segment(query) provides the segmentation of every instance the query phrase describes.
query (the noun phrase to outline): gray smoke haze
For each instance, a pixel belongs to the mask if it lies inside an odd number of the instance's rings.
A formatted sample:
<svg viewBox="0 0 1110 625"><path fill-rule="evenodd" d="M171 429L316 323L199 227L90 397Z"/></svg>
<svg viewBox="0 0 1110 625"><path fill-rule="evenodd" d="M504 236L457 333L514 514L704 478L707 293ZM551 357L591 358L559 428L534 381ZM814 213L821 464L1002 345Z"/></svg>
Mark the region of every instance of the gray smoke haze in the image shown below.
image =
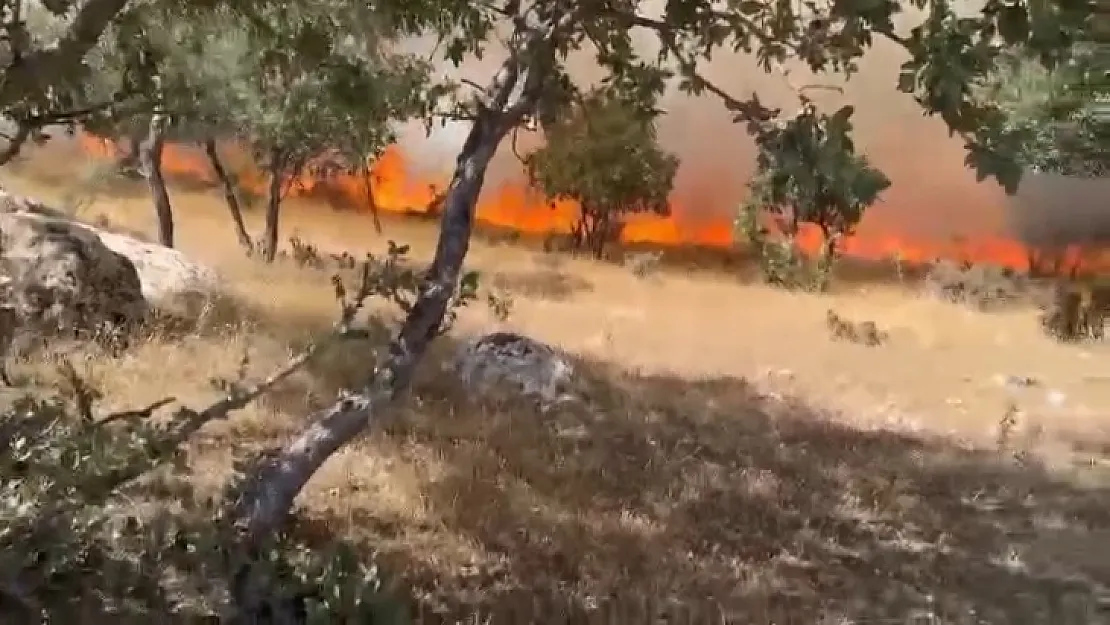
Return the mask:
<svg viewBox="0 0 1110 625"><path fill-rule="evenodd" d="M790 71L794 84L839 84L845 93L808 92L824 106L834 107L844 103L854 103L857 146L890 176L894 184L864 222L864 230L893 231L940 239L988 233L1001 234L1005 228L1005 195L994 182L975 183L974 175L963 166L964 150L959 139L950 138L942 121L924 117L912 98L895 90L898 69L906 54L894 45L880 40L860 63L860 71L846 83L835 83L796 67ZM740 125L733 124L720 101L711 96L692 97L673 90L664 97L663 106L668 112L660 121L661 143L682 159L674 193L684 221L731 219L745 194L744 186L754 166L754 146ZM756 91L764 101L791 110L798 105L783 76L765 74L748 55L722 53L702 68L705 76L739 98ZM437 174L449 172L467 131L464 124L452 124L426 138L422 129L411 128L402 142L404 150L423 170ZM505 141L492 166L486 189L522 179L520 168ZM468 60L460 69L444 69L446 74L485 84L504 56L492 50L482 61ZM569 72L581 84L589 84L602 76L588 51L570 59ZM655 56L654 36L644 31L637 41L641 55ZM521 143L535 145L538 137ZM425 41L416 45L428 49Z"/></svg>
<svg viewBox="0 0 1110 625"><path fill-rule="evenodd" d="M1019 191L1009 204L1010 222L1017 237L1035 247L1048 250L1072 244L1110 245L1110 179L1075 179L1047 173L1028 173Z"/></svg>
<svg viewBox="0 0 1110 625"><path fill-rule="evenodd" d="M893 185L865 219L861 232L892 232L939 240L976 235L1014 236L1033 244L1089 241L1093 231L1100 241L1110 241L1109 185L1083 184L1061 179L1045 180L1036 175L1015 198L1008 198L994 181L978 182L963 163L965 153L960 139L950 137L941 119L924 117L915 101L895 89L897 74L906 54L895 45L880 39L861 61L859 73L841 85L844 94L809 92L825 107L854 104L857 146L892 178ZM681 208L680 221L731 219L745 194L745 183L754 166L754 147L741 126L733 124L721 103L712 96L693 97L671 90L662 103L668 112L659 123L662 144L682 159L674 196ZM722 53L702 68L705 76L739 98L756 91L767 102L790 109L798 104L782 76L765 74L748 55ZM421 169L440 176L450 171L467 130L465 124L453 123L426 138L422 129L407 130L402 147ZM505 142L492 164L486 189L522 180L521 168ZM491 50L482 61L468 60L460 68L443 69L446 74L485 84L504 56ZM602 75L587 51L569 60L570 74L583 85L595 81ZM836 84L795 67L790 78L796 84ZM644 31L638 37L639 53L653 57L657 48L653 35ZM918 22L918 16L909 12L901 17L901 27ZM522 148L539 143L537 136L521 141ZM964 10L976 10L978 2L966 2ZM426 42L418 42L416 49L431 50Z"/></svg>

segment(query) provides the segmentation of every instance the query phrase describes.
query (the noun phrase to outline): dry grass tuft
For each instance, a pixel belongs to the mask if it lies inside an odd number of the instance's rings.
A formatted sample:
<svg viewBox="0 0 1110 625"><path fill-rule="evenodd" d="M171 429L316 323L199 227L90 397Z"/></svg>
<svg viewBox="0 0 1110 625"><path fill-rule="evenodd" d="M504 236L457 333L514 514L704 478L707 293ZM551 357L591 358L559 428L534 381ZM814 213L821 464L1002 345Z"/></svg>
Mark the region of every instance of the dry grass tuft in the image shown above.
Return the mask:
<svg viewBox="0 0 1110 625"><path fill-rule="evenodd" d="M1110 523L1103 465L1106 418L1086 406L1110 405L1110 386L1088 377L1104 346L1058 345L1040 335L1032 310L1008 310L988 315L916 297L908 289L871 286L822 297L740 285L731 276L657 274L643 281L623 267L533 252L502 242L474 246L471 263L514 297L508 322L475 306L459 321L462 335L505 325L578 354L586 403L543 415L514 398L469 398L439 366L455 346L444 338L423 368L410 400L388 424L331 459L299 501L311 523L304 531L354 538L376 553L413 593L427 620L476 619L480 622L585 622L599 610L625 610L617 620L639 622L648 606L705 622L906 622L908 618L960 620L973 611L985 622L1071 622L1059 612L1047 615L1046 592L1090 608L1110 577L1100 552ZM277 367L300 345L327 330L337 313L326 271L289 261L266 266L242 257L217 195L176 190L181 248L230 277L228 290L197 314L170 315L121 357L87 348L69 359L104 392L106 409L136 407L170 395L194 405L217 395L209 380L234 376L245 352L257 376ZM379 339L346 344L234 419L208 428L189 452L194 481L201 489L219 487L235 455L285 440L310 410L365 374L388 329ZM285 220L323 255L382 249L369 219L293 200ZM828 338L826 311L832 308L850 318L874 319L892 338L881 350ZM107 214L115 227L150 231L148 201L123 195L98 198L82 215ZM385 236L428 253L433 232L427 224L387 220ZM43 388L58 383L52 362L42 357L12 367L19 378ZM39 172L24 164L21 177L4 179L15 190L55 199ZM1032 440L1020 452L1001 449L1000 419L1037 437L1006 433L1005 441ZM994 381L1001 375L1038 381L1017 388ZM1021 420L1005 418L1009 406L1021 406ZM392 311L377 309L386 324Z"/></svg>

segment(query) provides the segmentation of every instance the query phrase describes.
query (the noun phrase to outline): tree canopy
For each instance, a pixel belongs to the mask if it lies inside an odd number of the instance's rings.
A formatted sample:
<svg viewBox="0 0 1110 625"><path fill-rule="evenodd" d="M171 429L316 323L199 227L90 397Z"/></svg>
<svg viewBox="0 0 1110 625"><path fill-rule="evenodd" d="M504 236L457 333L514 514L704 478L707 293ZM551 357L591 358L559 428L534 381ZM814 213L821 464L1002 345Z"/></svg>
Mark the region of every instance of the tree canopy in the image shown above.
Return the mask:
<svg viewBox="0 0 1110 625"><path fill-rule="evenodd" d="M533 184L549 198L573 200L579 204L579 212L572 229L576 247L588 246L596 256L601 257L606 244L619 238L623 214L647 212L663 215L670 213L668 200L678 166L678 159L658 146L655 125L656 113L609 91L599 90L589 94L566 115L560 117L544 127L544 145L522 159Z"/></svg>
<svg viewBox="0 0 1110 625"><path fill-rule="evenodd" d="M1001 56L999 66L983 88L984 97L996 102L1005 113L1007 130L1024 139L1016 158L1022 165L1031 169L1084 177L1104 176L1110 169L1110 84L1105 45L1089 38L1075 43L1073 57L1053 70L1040 64L1025 47L1010 48Z"/></svg>

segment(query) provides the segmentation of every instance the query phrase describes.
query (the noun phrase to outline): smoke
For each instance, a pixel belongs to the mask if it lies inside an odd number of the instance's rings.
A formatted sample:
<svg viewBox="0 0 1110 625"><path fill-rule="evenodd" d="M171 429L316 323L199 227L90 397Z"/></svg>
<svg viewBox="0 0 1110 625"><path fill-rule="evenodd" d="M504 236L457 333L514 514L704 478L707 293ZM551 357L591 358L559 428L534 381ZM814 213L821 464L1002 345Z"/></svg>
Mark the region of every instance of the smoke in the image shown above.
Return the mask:
<svg viewBox="0 0 1110 625"><path fill-rule="evenodd" d="M1073 244L1103 247L1110 245L1110 193L1110 179L1076 179L1048 173L1027 173L1019 190L1010 205L1010 222L1018 239L1038 249L1052 250Z"/></svg>
<svg viewBox="0 0 1110 625"><path fill-rule="evenodd" d="M846 82L833 81L798 67L790 69L793 84L831 84L842 88L844 93L808 91L824 107L834 108L846 103L854 104L857 147L892 179L893 185L870 211L861 228L861 234L892 234L937 240L980 235L1017 235L1009 209L1014 203L994 181L976 182L974 175L964 164L965 153L961 139L951 137L940 118L926 118L910 96L896 91L898 69L907 56L896 45L877 38L875 46L861 59L859 72ZM711 95L693 97L672 89L661 103L667 113L660 121L661 144L681 158L674 197L678 221L730 220L746 194L745 185L754 167L754 146L741 125L734 124L720 101ZM750 55L722 53L703 66L703 75L730 93L742 98L756 92L768 104L791 110L799 104L784 76L762 72ZM468 129L465 124L451 123L426 138L423 129L409 128L401 145L421 169L440 175L450 170ZM1023 204L1022 238L1035 236L1030 230L1048 229L1063 237L1077 228L1050 225L1093 215L1090 210L1072 215L1070 202L1053 201L1050 209L1041 198L1027 197ZM459 68L443 68L445 74L485 85L504 57L503 51L490 50L482 60L469 59ZM489 171L487 188L522 180L521 168L505 140ZM567 69L579 84L589 84L602 77L588 50L570 58ZM658 43L650 32L635 33L637 49L646 59L655 56ZM1071 187L1056 184L1048 195L1057 197ZM527 137L520 143L523 149L536 145L537 137ZM916 14L903 14L903 25L918 22ZM429 42L421 41L415 47L430 52ZM657 9L663 4L658 0L649 0Z"/></svg>

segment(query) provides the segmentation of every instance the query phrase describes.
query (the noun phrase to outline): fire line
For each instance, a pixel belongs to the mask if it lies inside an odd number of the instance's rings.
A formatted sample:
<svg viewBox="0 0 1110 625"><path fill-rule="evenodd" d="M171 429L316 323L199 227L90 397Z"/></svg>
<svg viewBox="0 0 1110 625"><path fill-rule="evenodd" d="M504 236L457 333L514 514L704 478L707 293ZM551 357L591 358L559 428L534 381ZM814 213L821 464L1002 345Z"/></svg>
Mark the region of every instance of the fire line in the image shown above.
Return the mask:
<svg viewBox="0 0 1110 625"><path fill-rule="evenodd" d="M844 239L840 247L845 255L870 260L898 259L908 263L923 263L939 258L993 263L1019 270L1028 269L1030 251L1020 242L1002 237L983 236L957 241L920 240L883 232L865 217L857 234ZM522 183L485 189L477 209L477 218L486 223L527 233L540 234L568 230L577 206L571 201L545 199ZM623 241L671 246L692 245L726 248L733 246L733 223L724 217L712 221L683 219L692 213L675 203L669 216L629 215L622 237ZM417 179L410 171L401 147L394 145L387 149L373 167L375 203L383 211L412 214L425 210L434 197L438 186L435 181ZM162 165L168 175L216 183L207 161L202 153L187 146L167 144ZM353 206L368 208L362 179L355 176L332 176L324 181L302 176L294 187L293 193L304 196L326 187L332 196L338 196ZM258 168L248 164L236 167L239 183L252 192L262 194L266 188L266 175ZM83 133L79 137L82 148L90 154L112 159L119 152L111 141ZM1110 260L1106 254L1069 250L1069 265L1082 259L1086 269L1110 267ZM821 235L816 228L805 228L798 238L805 251L819 250ZM241 157L245 152L232 146L225 146L228 152ZM235 163L247 162L242 158L236 158Z"/></svg>

